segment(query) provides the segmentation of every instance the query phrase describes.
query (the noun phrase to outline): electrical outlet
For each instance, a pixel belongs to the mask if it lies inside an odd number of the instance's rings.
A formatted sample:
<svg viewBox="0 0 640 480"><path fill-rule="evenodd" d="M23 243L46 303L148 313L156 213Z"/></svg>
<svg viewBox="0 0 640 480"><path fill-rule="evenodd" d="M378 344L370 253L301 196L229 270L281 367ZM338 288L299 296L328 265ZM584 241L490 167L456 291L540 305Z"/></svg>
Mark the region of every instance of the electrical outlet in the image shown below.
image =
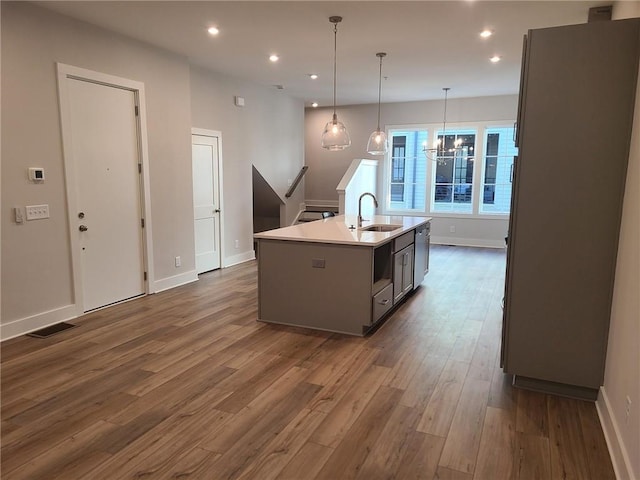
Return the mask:
<svg viewBox="0 0 640 480"><path fill-rule="evenodd" d="M455 233L456 231L456 227L453 225L452 224L449 228L450 233Z"/></svg>
<svg viewBox="0 0 640 480"><path fill-rule="evenodd" d="M238 249L239 247L239 241L237 238L235 241L235 248Z"/></svg>
<svg viewBox="0 0 640 480"><path fill-rule="evenodd" d="M38 205L26 206L26 220L46 219L50 217L49 212L49 207L47 203L42 205Z"/></svg>
<svg viewBox="0 0 640 480"><path fill-rule="evenodd" d="M181 265L181 258L180 256L176 256L175 259L175 267L180 267Z"/></svg>

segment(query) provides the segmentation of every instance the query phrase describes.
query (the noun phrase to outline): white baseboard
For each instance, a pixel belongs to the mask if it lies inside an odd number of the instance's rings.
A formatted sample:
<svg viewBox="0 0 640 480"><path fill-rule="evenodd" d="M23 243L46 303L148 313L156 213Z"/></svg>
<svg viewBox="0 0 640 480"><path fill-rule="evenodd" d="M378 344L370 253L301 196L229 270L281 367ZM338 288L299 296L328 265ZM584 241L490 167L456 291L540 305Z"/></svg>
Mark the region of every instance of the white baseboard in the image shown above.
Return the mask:
<svg viewBox="0 0 640 480"><path fill-rule="evenodd" d="M174 276L168 277L158 280L153 283L153 293L158 293L162 291L177 287L185 284L193 282L198 280L198 278L196 270L191 270Z"/></svg>
<svg viewBox="0 0 640 480"><path fill-rule="evenodd" d="M246 262L255 259L255 254L254 250L250 250L236 255L230 256L224 259L223 264L223 268L231 267L231 266Z"/></svg>
<svg viewBox="0 0 640 480"><path fill-rule="evenodd" d="M3 341L32 332L51 325L72 319L77 317L76 310L76 306L72 304L52 310L44 312L38 314L13 321L0 325L0 341Z"/></svg>
<svg viewBox="0 0 640 480"><path fill-rule="evenodd" d="M444 237L431 235L431 244L450 245L472 247L497 248L504 249L505 247L504 239L497 240L454 237Z"/></svg>
<svg viewBox="0 0 640 480"><path fill-rule="evenodd" d="M596 408L604 434L614 469L617 480L639 480L635 476L632 468L628 453L620 433L617 422L607 395L604 386L600 388L600 394L596 403Z"/></svg>

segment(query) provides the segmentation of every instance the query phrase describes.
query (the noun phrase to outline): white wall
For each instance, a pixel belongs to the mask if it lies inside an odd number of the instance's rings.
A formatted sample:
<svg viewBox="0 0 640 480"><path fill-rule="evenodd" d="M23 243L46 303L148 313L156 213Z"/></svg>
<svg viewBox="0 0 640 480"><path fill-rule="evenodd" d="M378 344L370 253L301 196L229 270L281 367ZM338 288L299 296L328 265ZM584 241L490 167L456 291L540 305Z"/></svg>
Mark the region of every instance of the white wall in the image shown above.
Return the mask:
<svg viewBox="0 0 640 480"><path fill-rule="evenodd" d="M640 271L640 80L636 95L634 121L626 185L615 280L604 383L597 404L616 470L619 478L640 479ZM640 2L617 2L614 7L614 18L640 17ZM626 414L626 399L628 395L632 402L629 419Z"/></svg>
<svg viewBox="0 0 640 480"><path fill-rule="evenodd" d="M223 202L225 225L223 243L226 258L222 264L234 263L234 259L253 252L252 193L252 163L285 203L285 223L290 226L296 216L304 196L304 179L290 198L284 198L288 188L288 181L295 178L304 164L304 102L287 96L277 89L259 86L231 78L196 67L191 67L192 121L195 127L222 131L224 188ZM235 107L234 96L242 96L245 100L245 107ZM239 247L235 249L235 240L239 240Z"/></svg>
<svg viewBox="0 0 640 480"><path fill-rule="evenodd" d="M1 313L2 339L72 317L75 313L62 151L55 64L59 62L142 82L145 84L155 284L169 287L187 278L195 278L191 161L191 127L198 127L222 131L224 226L225 265L252 257L252 219L251 164L255 163L284 197L287 178L294 178L303 162L303 105L285 95L196 69L191 70L187 59L148 45L55 13L26 2L1 2L2 124L1 128L2 180L1 252L2 270ZM10 207L42 203L50 204L51 219L17 225L13 220ZM45 167L45 184L35 185L27 181L28 166ZM245 95L248 107L239 112L233 104L233 95ZM300 191L290 200L298 205L304 196ZM174 256L182 257L182 267L174 267ZM234 239L239 239L239 249L235 248Z"/></svg>
<svg viewBox="0 0 640 480"><path fill-rule="evenodd" d="M361 213L363 217L369 218L373 215L377 214L379 210L375 206L372 199L363 199L362 203L359 201L362 194L366 192L371 193L377 197L377 181L378 161L366 159L354 159L341 180L337 187L339 202L339 214L353 215L357 215L360 205L362 208Z"/></svg>
<svg viewBox="0 0 640 480"><path fill-rule="evenodd" d="M306 202L335 202L337 198L336 187L353 158L367 158L380 159L378 192L383 191L382 184L383 161L378 157L369 155L365 150L369 136L376 127L377 104L342 107L337 109L338 118L346 125L352 140L352 147L340 152L330 152L321 148L320 137L325 123L331 119L332 110L328 108L314 109L308 107L305 111L305 162L309 167L305 192ZM434 217L432 224L432 242L482 246L503 247L508 228L508 216L503 216L484 219L442 214ZM517 95L449 99L447 105L447 122L500 121L514 122L517 111ZM433 101L383 104L381 110L381 125L409 125L442 122L443 100ZM450 232L452 226L456 232Z"/></svg>

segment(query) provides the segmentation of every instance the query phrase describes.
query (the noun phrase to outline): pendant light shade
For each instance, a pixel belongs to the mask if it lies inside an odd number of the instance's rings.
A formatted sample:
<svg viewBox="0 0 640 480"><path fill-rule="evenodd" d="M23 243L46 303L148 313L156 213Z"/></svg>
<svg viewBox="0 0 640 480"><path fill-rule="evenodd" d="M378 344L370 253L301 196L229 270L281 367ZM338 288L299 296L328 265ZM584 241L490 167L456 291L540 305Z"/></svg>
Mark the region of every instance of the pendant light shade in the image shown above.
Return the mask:
<svg viewBox="0 0 640 480"><path fill-rule="evenodd" d="M337 114L334 113L331 121L329 121L325 126L322 135L322 147L331 151L337 151L345 149L351 145L351 141L345 125L337 119Z"/></svg>
<svg viewBox="0 0 640 480"><path fill-rule="evenodd" d="M338 120L336 112L336 93L337 63L337 24L342 21L342 17L338 16L332 16L328 20L334 24L334 66L333 89L333 113L332 120L326 124L321 138L322 147L331 151L337 151L347 149L351 144L351 140L344 124Z"/></svg>
<svg viewBox="0 0 640 480"><path fill-rule="evenodd" d="M383 52L380 52L375 55L380 58L379 85L378 106L377 129L370 135L367 147L367 152L372 155L383 155L387 153L388 149L388 143L386 133L380 129L380 120L381 98L381 90L382 68L382 60L387 54Z"/></svg>

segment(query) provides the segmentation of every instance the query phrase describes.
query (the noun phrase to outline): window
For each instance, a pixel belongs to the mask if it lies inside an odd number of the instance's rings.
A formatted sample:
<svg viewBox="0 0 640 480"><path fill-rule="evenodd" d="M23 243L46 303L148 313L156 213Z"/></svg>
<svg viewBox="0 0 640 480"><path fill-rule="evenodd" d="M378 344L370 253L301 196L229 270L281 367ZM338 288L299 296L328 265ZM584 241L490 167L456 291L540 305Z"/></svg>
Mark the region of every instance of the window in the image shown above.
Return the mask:
<svg viewBox="0 0 640 480"><path fill-rule="evenodd" d="M468 124L457 124L447 128L446 135L435 125L389 128L388 133L391 149L386 165L386 211L391 214L397 212L434 214L491 215L504 215L509 213L513 175L513 159L517 152L513 139L513 127L490 122ZM436 141L444 142L446 154L435 159L427 158L423 151L423 145L433 145L434 134ZM430 139L428 132L433 132Z"/></svg>
<svg viewBox="0 0 640 480"><path fill-rule="evenodd" d="M517 153L513 138L514 132L512 127L493 127L486 130L484 167L483 192L480 209L481 213L509 213L513 178L513 163L514 157Z"/></svg>
<svg viewBox="0 0 640 480"><path fill-rule="evenodd" d="M438 212L472 213L473 187L474 163L476 131L472 130L457 130L446 134L444 140L442 134L438 134L438 140L444 143L445 154L438 157L435 163L435 172L433 186L433 193L431 211Z"/></svg>
<svg viewBox="0 0 640 480"><path fill-rule="evenodd" d="M426 199L426 165L422 151L422 143L426 140L427 132L423 130L412 129L410 130L393 130L389 132L391 148L390 162L388 206L389 210L415 211L424 212Z"/></svg>
<svg viewBox="0 0 640 480"><path fill-rule="evenodd" d="M393 137L392 152L391 196L391 202L404 202L405 161L406 141L406 136Z"/></svg>

